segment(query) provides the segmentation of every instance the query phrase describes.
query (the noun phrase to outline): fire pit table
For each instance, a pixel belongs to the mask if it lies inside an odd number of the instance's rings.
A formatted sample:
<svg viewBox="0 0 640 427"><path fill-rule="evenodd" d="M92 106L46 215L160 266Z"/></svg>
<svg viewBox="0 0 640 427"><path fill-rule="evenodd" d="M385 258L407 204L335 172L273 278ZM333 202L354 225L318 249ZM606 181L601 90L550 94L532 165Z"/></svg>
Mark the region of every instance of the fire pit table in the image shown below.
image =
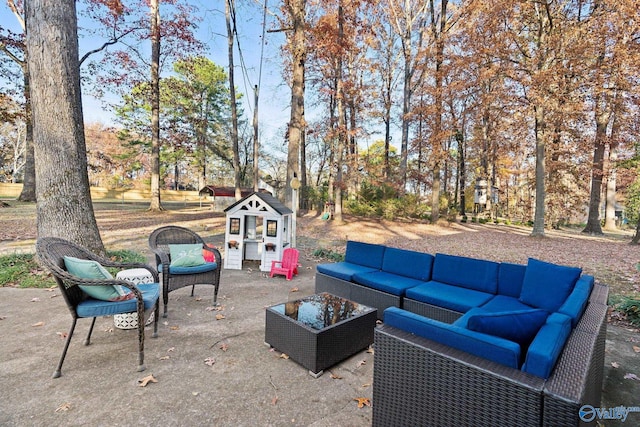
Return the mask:
<svg viewBox="0 0 640 427"><path fill-rule="evenodd" d="M327 293L321 293L266 308L265 343L282 352L307 369L313 377L319 377L325 369L368 347L374 340L374 330L377 318L377 310L373 308Z"/></svg>

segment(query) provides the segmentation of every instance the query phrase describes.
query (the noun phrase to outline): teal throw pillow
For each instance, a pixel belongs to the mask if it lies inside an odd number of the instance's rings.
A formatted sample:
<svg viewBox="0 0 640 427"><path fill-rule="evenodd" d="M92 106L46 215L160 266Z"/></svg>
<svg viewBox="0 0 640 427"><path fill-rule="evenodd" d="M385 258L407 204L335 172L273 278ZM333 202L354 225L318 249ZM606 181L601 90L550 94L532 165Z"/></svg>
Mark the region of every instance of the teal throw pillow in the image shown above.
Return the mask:
<svg viewBox="0 0 640 427"><path fill-rule="evenodd" d="M202 265L206 262L203 256L203 244L170 244L169 247L171 259L170 267L190 267Z"/></svg>
<svg viewBox="0 0 640 427"><path fill-rule="evenodd" d="M530 306L543 309L549 312L556 312L565 301L573 289L577 280L581 276L582 269L575 267L562 266L530 258L525 271L520 297L520 301Z"/></svg>
<svg viewBox="0 0 640 427"><path fill-rule="evenodd" d="M530 310L525 310L498 312L490 312L480 313L473 315L468 318L467 328L470 330L500 337L520 344L521 348L527 348L545 322L548 316L547 312L541 309L532 309Z"/></svg>
<svg viewBox="0 0 640 427"><path fill-rule="evenodd" d="M113 279L112 275L101 265L97 261L81 259L73 257L65 256L64 261L67 272L77 277L87 279L108 280ZM107 301L114 301L119 300L127 293L119 286L110 285L96 286L86 286L80 285L81 289L92 298Z"/></svg>

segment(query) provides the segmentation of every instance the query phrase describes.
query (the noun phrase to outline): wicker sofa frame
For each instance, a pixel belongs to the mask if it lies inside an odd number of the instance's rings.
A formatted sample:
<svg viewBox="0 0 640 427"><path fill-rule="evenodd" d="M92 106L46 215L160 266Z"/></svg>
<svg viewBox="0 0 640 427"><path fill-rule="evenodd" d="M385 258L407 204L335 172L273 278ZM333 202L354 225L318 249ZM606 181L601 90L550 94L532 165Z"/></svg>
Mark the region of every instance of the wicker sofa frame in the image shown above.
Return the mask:
<svg viewBox="0 0 640 427"><path fill-rule="evenodd" d="M603 379L608 289L607 285L595 284L586 309L570 336L550 377L546 380L449 347L386 325L376 328L375 335L373 406L373 426L421 425L446 426L472 425L477 426L572 426L588 424L579 417L582 405L599 406ZM422 307L428 311L432 307ZM446 316L452 313L439 313Z"/></svg>
<svg viewBox="0 0 640 427"><path fill-rule="evenodd" d="M217 298L219 287L222 264L222 258L218 249L211 247L205 247L206 244L200 235L188 229L177 226L165 226L157 229L152 232L148 241L150 249L155 255L156 266L162 264L161 274L163 305L164 303L163 317L167 317L168 297L169 293L175 290L188 286L192 286L191 295L193 297L196 284L204 284L214 286L213 306L217 305ZM169 269L170 261L170 255L169 244L198 244L198 243L213 253L218 267L213 270L191 274L170 274Z"/></svg>

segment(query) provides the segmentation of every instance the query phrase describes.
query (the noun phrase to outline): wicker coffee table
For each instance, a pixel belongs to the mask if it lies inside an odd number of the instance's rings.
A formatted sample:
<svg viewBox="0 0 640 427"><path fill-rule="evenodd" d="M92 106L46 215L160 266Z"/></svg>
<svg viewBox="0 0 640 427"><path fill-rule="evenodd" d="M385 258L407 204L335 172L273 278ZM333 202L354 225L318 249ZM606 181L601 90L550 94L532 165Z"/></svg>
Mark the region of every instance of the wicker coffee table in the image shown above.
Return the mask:
<svg viewBox="0 0 640 427"><path fill-rule="evenodd" d="M325 293L321 293L266 308L265 343L288 355L292 359L307 369L315 377L322 375L324 369L332 366L372 344L374 339L374 332L377 316L377 310L340 297Z"/></svg>

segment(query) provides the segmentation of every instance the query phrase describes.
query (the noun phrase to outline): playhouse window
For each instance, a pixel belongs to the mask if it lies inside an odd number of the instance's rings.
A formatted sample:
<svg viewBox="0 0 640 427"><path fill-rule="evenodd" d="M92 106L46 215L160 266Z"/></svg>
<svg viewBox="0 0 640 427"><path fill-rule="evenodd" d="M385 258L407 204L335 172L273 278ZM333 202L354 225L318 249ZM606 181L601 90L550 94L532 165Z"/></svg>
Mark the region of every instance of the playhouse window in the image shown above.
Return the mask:
<svg viewBox="0 0 640 427"><path fill-rule="evenodd" d="M240 234L240 218L230 218L229 229L229 234L237 235Z"/></svg>
<svg viewBox="0 0 640 427"><path fill-rule="evenodd" d="M270 237L277 237L277 221L275 220L267 220L267 236Z"/></svg>

